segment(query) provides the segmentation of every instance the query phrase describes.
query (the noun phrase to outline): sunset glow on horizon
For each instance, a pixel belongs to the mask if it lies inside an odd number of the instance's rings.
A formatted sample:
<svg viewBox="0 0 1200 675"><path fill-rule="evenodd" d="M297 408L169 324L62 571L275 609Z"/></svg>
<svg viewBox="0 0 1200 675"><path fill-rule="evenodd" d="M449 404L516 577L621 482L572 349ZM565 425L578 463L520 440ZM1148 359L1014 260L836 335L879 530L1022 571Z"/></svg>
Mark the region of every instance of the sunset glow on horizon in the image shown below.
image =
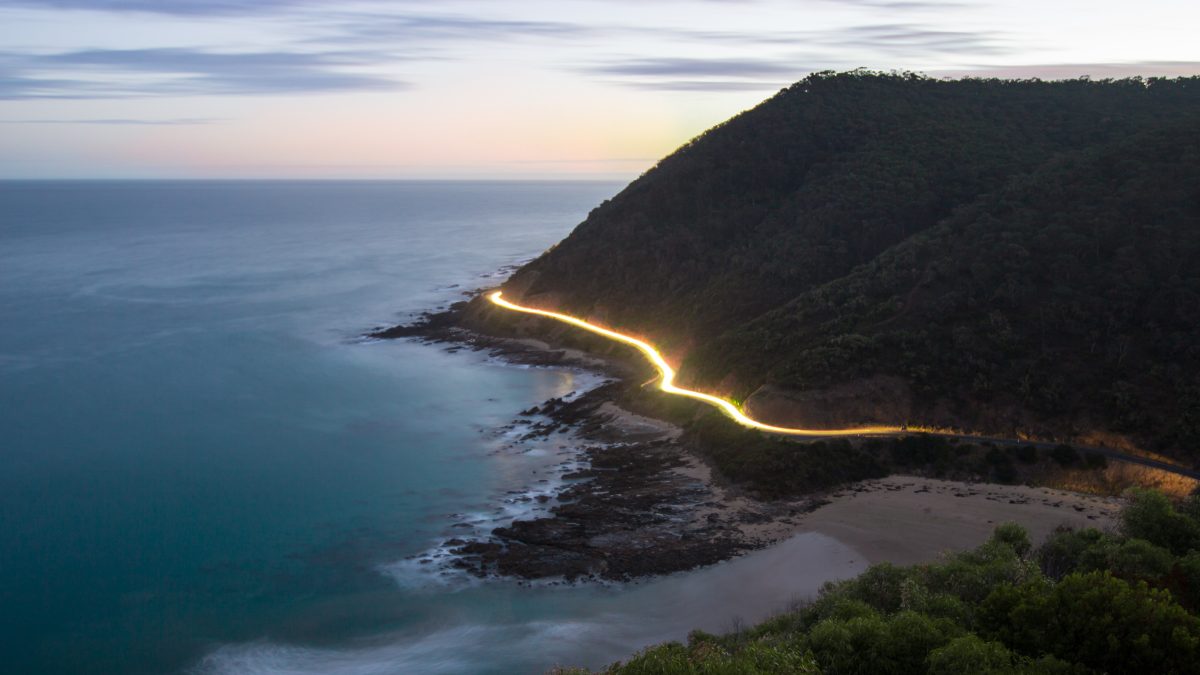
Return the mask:
<svg viewBox="0 0 1200 675"><path fill-rule="evenodd" d="M937 76L1077 77L1170 76L1200 74L1200 44L1191 33L1200 16L1196 3L1158 0L1120 7L1072 3L851 0L717 2L713 0L514 2L469 1L332 3L298 0L11 0L0 5L0 178L632 178L694 136L814 71L851 69L914 70Z"/></svg>

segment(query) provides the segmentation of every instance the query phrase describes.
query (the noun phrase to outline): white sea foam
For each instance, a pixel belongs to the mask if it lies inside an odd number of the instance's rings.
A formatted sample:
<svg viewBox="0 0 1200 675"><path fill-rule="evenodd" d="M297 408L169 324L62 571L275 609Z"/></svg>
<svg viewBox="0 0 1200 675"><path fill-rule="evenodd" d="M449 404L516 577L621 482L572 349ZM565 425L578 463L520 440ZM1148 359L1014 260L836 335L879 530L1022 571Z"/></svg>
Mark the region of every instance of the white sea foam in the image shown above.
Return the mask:
<svg viewBox="0 0 1200 675"><path fill-rule="evenodd" d="M484 583L454 609L466 612L455 627L421 634L399 633L381 635L342 649L322 649L261 642L221 647L203 660L197 674L305 675L313 672L335 675L377 675L397 673L486 673L541 672L556 665L576 665L597 668L630 655L645 646L669 640L682 640L692 628L723 633L742 623L754 623L816 594L823 582L854 576L867 566L861 554L822 534L802 534L778 545L696 571L678 573L634 584L572 586L552 590L544 588L510 589ZM526 596L543 597L552 592L556 609L540 620L510 620L520 611L494 611L498 608L518 607Z"/></svg>
<svg viewBox="0 0 1200 675"><path fill-rule="evenodd" d="M437 588L443 590L460 590L477 586L481 581L470 573L453 566L457 556L450 552L462 544L446 545L449 540L484 541L492 539L492 531L498 528L511 526L513 522L545 516L558 502L558 496L569 483L563 476L588 467L588 462L582 458L582 443L570 433L567 437L529 437L536 423L550 423L549 418L537 415L520 419L493 431L496 445L491 454L509 458L521 457L519 468L523 476L540 476L535 481L491 495L483 506L448 515L446 530L427 549L401 560L380 565L377 569L405 589ZM583 381L573 380L575 388L569 395L578 396L596 386L604 379L598 377Z"/></svg>
<svg viewBox="0 0 1200 675"><path fill-rule="evenodd" d="M443 673L501 673L514 671L500 664L536 663L541 659L549 659L549 665L569 662L580 657L574 651L579 644L605 643L604 634L612 629L618 620L616 616L604 616L591 620L538 621L504 624L471 624L417 636L398 635L372 640L376 644L354 649L324 649L263 642L223 646L207 656L193 670L194 675L306 675L310 674L349 675L392 675L404 673L438 674Z"/></svg>

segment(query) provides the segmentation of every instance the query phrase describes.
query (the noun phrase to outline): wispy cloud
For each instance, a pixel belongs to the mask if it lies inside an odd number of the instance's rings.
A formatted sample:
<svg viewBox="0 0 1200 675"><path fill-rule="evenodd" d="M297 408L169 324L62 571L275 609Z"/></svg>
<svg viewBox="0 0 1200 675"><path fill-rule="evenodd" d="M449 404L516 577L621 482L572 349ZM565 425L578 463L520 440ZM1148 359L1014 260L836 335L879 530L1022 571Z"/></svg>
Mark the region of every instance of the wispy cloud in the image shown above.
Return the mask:
<svg viewBox="0 0 1200 675"><path fill-rule="evenodd" d="M956 0L825 0L911 20L810 30L773 26L758 30L697 29L627 21L617 11L609 22L577 21L564 14L510 16L499 10L467 12L467 5L448 1L430 12L425 4L396 0L329 7L310 0L14 0L21 6L57 9L92 9L185 15L278 14L275 19L297 30L290 52L234 53L187 49L88 50L33 58L32 63L0 64L0 98L84 98L204 94L227 95L349 91L405 88L406 83L376 74L392 70L397 60L470 58L472 45L518 41L551 43L594 55L584 62L564 60L544 65L635 88L674 91L769 91L816 69L938 61L953 55L996 56L1012 51L1006 36L994 31L949 30L925 25L915 18L963 6ZM774 4L764 0L655 0L681 5ZM632 53L603 57L608 45L638 44ZM137 85L129 85L129 73L143 76ZM728 58L692 55L725 52ZM396 45L403 45L405 57L396 56ZM848 51L857 54L852 64L845 59Z"/></svg>
<svg viewBox="0 0 1200 675"><path fill-rule="evenodd" d="M980 65L961 68L931 71L930 75L952 77L1040 78L1045 79L1073 79L1085 76L1093 78L1123 78L1139 76L1152 77L1170 77L1193 76L1200 74L1200 61L1134 61L1127 62L1009 65Z"/></svg>
<svg viewBox="0 0 1200 675"><path fill-rule="evenodd" d="M941 11L966 8L970 7L970 3L953 0L942 2L935 0L836 0L841 3L857 5L869 9L884 9L898 11L928 11L932 10Z"/></svg>
<svg viewBox="0 0 1200 675"><path fill-rule="evenodd" d="M906 56L926 56L942 54L997 54L1014 50L1009 35L998 31L963 31L939 29L915 23L853 25L817 31L663 31L659 35L699 44L713 43L749 49L759 49L765 46L791 46L808 50L815 54L820 51L826 54L844 53L849 49L857 50L861 53L882 53Z"/></svg>
<svg viewBox="0 0 1200 675"><path fill-rule="evenodd" d="M773 81L703 79L690 80L686 79L670 79L650 81L621 82L620 84L637 89L660 91L687 92L720 92L753 91L767 92L779 89L811 70L806 70L795 76Z"/></svg>
<svg viewBox="0 0 1200 675"><path fill-rule="evenodd" d="M814 70L847 68L872 63L886 64L938 59L947 56L972 54L991 56L1009 53L1013 48L1007 35L998 32L946 30L913 23L892 23L847 26L820 31L660 31L660 36L695 45L718 45L725 51L768 55L751 58L689 58L622 55L579 66L577 70L636 88L672 91L765 91L787 84ZM847 52L858 55L856 64L845 61Z"/></svg>
<svg viewBox="0 0 1200 675"><path fill-rule="evenodd" d="M0 124L20 124L77 125L149 126L202 125L228 121L223 118L176 118L154 119L116 118L86 118L82 119L26 119L0 120Z"/></svg>
<svg viewBox="0 0 1200 675"><path fill-rule="evenodd" d="M6 0L7 5L41 9L134 12L189 16L243 14L259 14L309 4L312 0Z"/></svg>
<svg viewBox="0 0 1200 675"><path fill-rule="evenodd" d="M200 17L239 14L279 14L277 20L297 32L290 45L278 51L232 51L192 48L94 49L36 55L0 52L0 100L43 98L79 99L195 95L261 95L371 90L397 90L411 87L409 82L377 74L395 69L396 63L450 58L464 45L529 38L566 39L603 36L605 30L567 21L519 19L423 12L403 2L368 4L353 9L320 7L302 0L15 0L17 6L59 10L82 9L121 12L149 12Z"/></svg>
<svg viewBox="0 0 1200 675"><path fill-rule="evenodd" d="M354 72L353 68L377 63L380 55L373 53L335 52L274 52L228 53L178 48L116 50L94 49L33 56L11 53L0 54L0 99L59 98L112 98L195 95L261 95L403 88L407 83L377 75Z"/></svg>
<svg viewBox="0 0 1200 675"><path fill-rule="evenodd" d="M863 48L905 57L947 54L979 54L996 55L1013 51L1008 39L1003 33L992 31L962 31L937 29L915 24L898 23L855 26L823 36L824 43Z"/></svg>
<svg viewBox="0 0 1200 675"><path fill-rule="evenodd" d="M347 11L343 9L332 9L330 3L319 0L5 0L4 5L37 9L151 13L155 14L185 16L260 15L310 8L331 16ZM824 0L829 4L884 10L920 12L953 10L971 7L970 3L959 0ZM772 4L769 0L652 0L658 4L687 5L742 5L749 9L754 6ZM376 0L363 5L381 10L378 16L389 16L381 11L393 12L398 8L427 8L431 3L424 3L419 0ZM528 28L553 27L555 22L524 21L495 21L496 27L503 29L518 28L523 22ZM444 0L437 5L444 7L464 4L453 0ZM631 4L647 4L647 0L623 0ZM476 25L484 26L490 22L483 18ZM470 27L470 17L464 17L464 26Z"/></svg>
<svg viewBox="0 0 1200 675"><path fill-rule="evenodd" d="M409 13L377 13L348 12L329 16L325 23L333 29L330 37L318 38L318 42L359 44L363 41L448 40L506 40L525 37L546 38L572 38L603 35L610 29L563 21L517 20L459 15Z"/></svg>
<svg viewBox="0 0 1200 675"><path fill-rule="evenodd" d="M643 58L617 61L588 67L583 70L604 75L635 76L735 77L739 78L772 75L791 74L797 72L796 65L770 59Z"/></svg>

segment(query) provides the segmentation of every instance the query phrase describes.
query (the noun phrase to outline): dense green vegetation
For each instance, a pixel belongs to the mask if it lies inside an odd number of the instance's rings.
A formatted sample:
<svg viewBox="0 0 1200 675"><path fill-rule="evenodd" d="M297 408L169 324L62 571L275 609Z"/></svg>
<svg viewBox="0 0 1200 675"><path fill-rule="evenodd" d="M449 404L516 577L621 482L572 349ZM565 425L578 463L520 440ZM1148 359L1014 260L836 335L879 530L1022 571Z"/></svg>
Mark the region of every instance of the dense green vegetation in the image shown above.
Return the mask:
<svg viewBox="0 0 1200 675"><path fill-rule="evenodd" d="M1200 498L1194 497L1177 509L1161 492L1135 491L1122 515L1120 534L1091 530L1060 530L1035 549L1022 528L1012 523L997 527L991 539L976 550L950 556L939 563L902 568L886 564L873 566L859 578L826 586L814 602L745 631L723 636L694 632L686 645L673 643L651 648L605 672L626 675L799 673L852 674L969 674L1200 673L1200 527Z"/></svg>
<svg viewBox="0 0 1200 675"><path fill-rule="evenodd" d="M936 80L909 74L815 74L687 144L593 212L566 240L517 272L506 287L513 293L644 333L685 358L682 377L743 400L763 383L808 390L882 374L902 379L912 389L912 420L1010 434L1017 428L1055 436L1107 429L1187 458L1200 443L1200 266L1193 264L1200 252L1200 78L1099 81Z"/></svg>
<svg viewBox="0 0 1200 675"><path fill-rule="evenodd" d="M1107 460L1103 456L1079 451L1065 443L1047 451L1028 445L1000 448L988 443L976 444L927 435L918 435L851 442L843 439L803 442L740 427L719 413L711 412L687 423L684 441L704 458L725 478L766 499L793 498L867 479L898 473L915 474L948 479L981 480L1002 484L1039 483L1047 466L1084 469L1104 469Z"/></svg>

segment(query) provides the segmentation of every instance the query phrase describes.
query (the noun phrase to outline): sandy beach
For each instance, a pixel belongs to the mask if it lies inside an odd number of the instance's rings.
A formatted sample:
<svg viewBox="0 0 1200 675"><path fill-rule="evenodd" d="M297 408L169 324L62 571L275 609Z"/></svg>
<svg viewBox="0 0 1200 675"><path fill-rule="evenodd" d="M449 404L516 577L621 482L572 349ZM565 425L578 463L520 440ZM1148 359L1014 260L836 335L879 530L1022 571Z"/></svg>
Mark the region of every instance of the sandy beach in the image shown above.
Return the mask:
<svg viewBox="0 0 1200 675"><path fill-rule="evenodd" d="M721 495L720 504L699 515L734 513L761 513L766 517L739 522L739 527L751 542L778 542L768 547L786 558L789 548L780 545L799 534L815 532L830 537L856 551L869 563L916 564L933 561L946 552L968 550L985 542L999 523L1015 522L1026 528L1036 546L1057 527L1112 529L1123 500L1042 487L941 480L901 474L854 484L823 496L830 502L810 512L807 501L759 502L727 486L718 485L709 468L693 455L677 471L711 487ZM606 401L602 407L612 431L641 436L675 438L681 430L668 423L637 415Z"/></svg>
<svg viewBox="0 0 1200 675"><path fill-rule="evenodd" d="M786 555L780 544L802 533L821 533L857 551L869 563L917 564L934 561L947 552L969 550L987 541L997 524L1014 521L1026 528L1034 545L1039 545L1056 527L1115 529L1122 498L1042 487L943 480L907 475L895 475L854 484L824 496L830 502L812 511L809 500L761 502L718 480L704 461L690 453L677 471L713 489L721 499L700 516L736 514L737 526L747 539L771 549L780 548L778 555ZM606 401L600 409L609 430L617 437L677 439L683 430L667 422L642 416ZM1138 477L1124 481L1131 484L1150 484L1173 493L1171 481L1182 482L1188 492L1195 484L1189 479L1122 462L1113 462L1101 475L1137 473ZM763 517L744 518L747 513ZM1084 478L1100 479L1083 473ZM1082 489L1095 487L1084 483Z"/></svg>
<svg viewBox="0 0 1200 675"><path fill-rule="evenodd" d="M1058 526L1113 528L1121 503L1121 498L1091 496L1045 488L945 481L911 476L896 475L858 484L833 494L830 503L803 517L798 531L818 532L834 538L859 552L871 563L889 562L902 565L933 561L943 552L971 549L986 541L997 524L1012 521L1026 527L1035 546Z"/></svg>

